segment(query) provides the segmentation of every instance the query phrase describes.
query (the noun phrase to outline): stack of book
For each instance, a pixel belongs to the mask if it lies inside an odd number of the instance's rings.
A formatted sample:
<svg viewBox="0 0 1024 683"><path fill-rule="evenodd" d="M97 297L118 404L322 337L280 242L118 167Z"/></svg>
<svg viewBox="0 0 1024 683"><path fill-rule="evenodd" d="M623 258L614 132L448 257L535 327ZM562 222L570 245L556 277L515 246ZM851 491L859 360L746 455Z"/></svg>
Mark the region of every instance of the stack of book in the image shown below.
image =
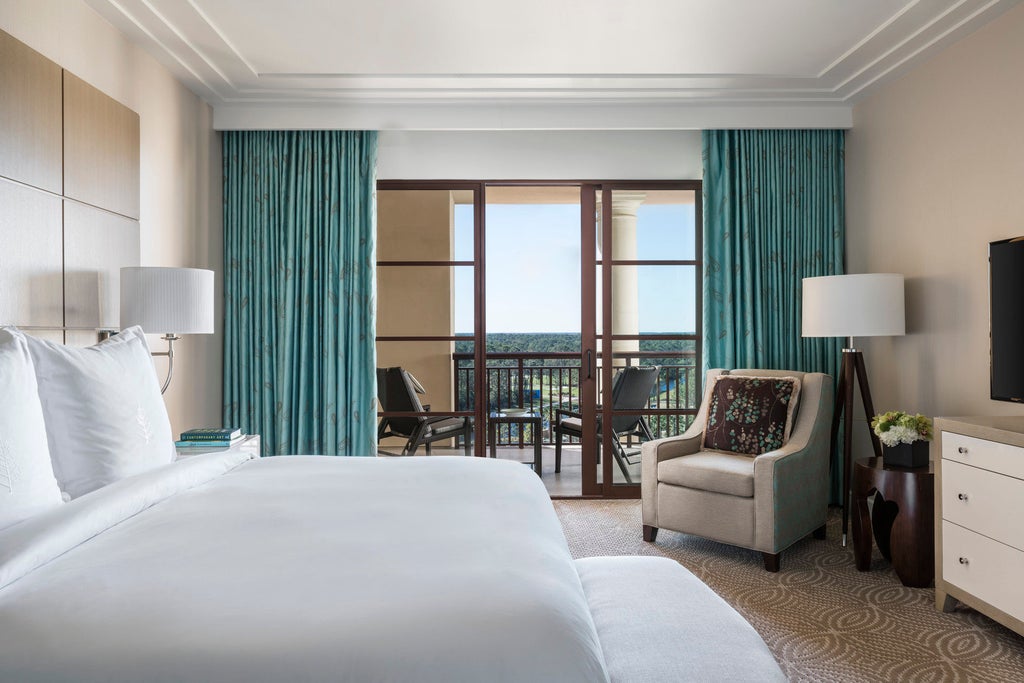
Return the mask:
<svg viewBox="0 0 1024 683"><path fill-rule="evenodd" d="M180 434L180 440L175 443L177 448L227 448L244 439L240 428L218 428L208 427L188 430Z"/></svg>

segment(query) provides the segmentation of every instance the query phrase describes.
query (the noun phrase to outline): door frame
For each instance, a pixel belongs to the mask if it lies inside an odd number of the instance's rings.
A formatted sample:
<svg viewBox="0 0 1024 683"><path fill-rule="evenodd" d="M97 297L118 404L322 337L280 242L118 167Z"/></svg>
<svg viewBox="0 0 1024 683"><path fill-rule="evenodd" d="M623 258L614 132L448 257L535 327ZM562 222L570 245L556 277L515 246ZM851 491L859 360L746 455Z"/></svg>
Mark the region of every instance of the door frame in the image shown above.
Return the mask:
<svg viewBox="0 0 1024 683"><path fill-rule="evenodd" d="M484 335L486 315L486 288L484 229L485 185L482 181L453 180L376 180L376 191L473 191L474 232L474 258L473 262L459 261L382 261L379 254L375 254L375 267L431 266L440 267L474 266L474 368L486 368L485 345L480 342ZM486 402L478 399L485 395L486 373L475 371L473 385L475 399L473 411L430 411L437 416L474 417L474 439L473 452L475 457L486 457L485 439L479 438L479 430L486 427ZM448 336L376 336L374 342L463 341L466 337ZM378 416L406 416L401 413L378 413Z"/></svg>
<svg viewBox="0 0 1024 683"><path fill-rule="evenodd" d="M585 369L596 367L599 355L597 348L598 338L602 350L611 350L613 341L643 337L613 334L611 289L613 265L694 265L698 291L703 280L702 241L702 180L579 180L575 179L431 180L390 179L376 181L377 191L406 190L471 190L474 198L474 261L382 262L378 257L376 265L443 266L474 266L474 389L476 399L473 411L451 411L451 416L473 416L476 424L474 456L486 458L485 429L487 415L486 376L486 193L489 186L573 186L580 187L581 291L580 406L583 417L581 496L558 496L554 498L640 498L640 485L613 485L613 458L605 457L602 462L602 483L597 482L597 448L596 420L598 403L602 404L602 421L609 425L612 419L611 390L614 368L611 362L601 362L601 384L603 395L598 396L598 374L592 371L585 378ZM614 190L689 190L695 192L695 260L623 261L605 258L597 262L596 237L597 192L601 195L603 252L612 254L612 194ZM659 335L663 340L686 339L695 341L696 413L701 395L702 334L692 335ZM599 262L602 277L601 335L597 335L597 305L595 269ZM465 337L378 337L375 341L460 341ZM697 294L695 315L698 326L702 327L703 297ZM600 446L603 453L610 453L612 435L605 431Z"/></svg>
<svg viewBox="0 0 1024 683"><path fill-rule="evenodd" d="M695 268L696 305L695 318L697 326L702 329L703 297L700 293L703 280L702 237L702 183L699 179L673 181L603 181L596 184L601 190L601 208L602 254L599 262L602 286L600 347L603 361L601 365L601 395L597 397L601 406L601 422L610 425L615 414L612 409L612 388L614 373L613 342L623 340L639 340L651 337L666 340L686 340L695 342L695 396L698 402L692 412L697 412L701 395L702 379L700 371L703 357L702 334L688 335L630 335L614 334L612 318L612 275L614 266L691 266ZM695 259L629 260L614 259L612 208L613 193L617 190L681 190L694 191ZM614 484L614 459L611 455L613 437L610 430L603 430L600 449L607 456L602 459L601 482L596 481L596 467L590 470L583 466L584 489L593 491L595 495L608 499L635 499L641 496L641 484ZM583 271L592 273L589 279L593 282L593 267L599 263L592 260ZM591 216L590 233L596 234L596 210ZM616 414L650 414L650 410L621 411ZM587 253L597 258L596 248ZM596 433L596 428L583 428L587 431Z"/></svg>

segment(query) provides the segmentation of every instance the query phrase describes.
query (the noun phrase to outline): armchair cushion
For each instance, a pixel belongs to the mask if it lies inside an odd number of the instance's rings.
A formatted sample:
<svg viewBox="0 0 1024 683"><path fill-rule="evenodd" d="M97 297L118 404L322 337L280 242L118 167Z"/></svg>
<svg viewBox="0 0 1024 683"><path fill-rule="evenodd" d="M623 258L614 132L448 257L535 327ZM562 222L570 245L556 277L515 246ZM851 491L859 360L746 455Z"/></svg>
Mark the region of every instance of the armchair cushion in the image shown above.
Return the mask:
<svg viewBox="0 0 1024 683"><path fill-rule="evenodd" d="M703 445L704 449L751 455L756 455L781 448L788 441L802 382L797 377L767 377L724 375L717 377L709 393L709 404Z"/></svg>
<svg viewBox="0 0 1024 683"><path fill-rule="evenodd" d="M754 494L754 459L746 456L709 451L702 451L694 454L662 461L658 465L658 481L662 483L746 498L752 498Z"/></svg>

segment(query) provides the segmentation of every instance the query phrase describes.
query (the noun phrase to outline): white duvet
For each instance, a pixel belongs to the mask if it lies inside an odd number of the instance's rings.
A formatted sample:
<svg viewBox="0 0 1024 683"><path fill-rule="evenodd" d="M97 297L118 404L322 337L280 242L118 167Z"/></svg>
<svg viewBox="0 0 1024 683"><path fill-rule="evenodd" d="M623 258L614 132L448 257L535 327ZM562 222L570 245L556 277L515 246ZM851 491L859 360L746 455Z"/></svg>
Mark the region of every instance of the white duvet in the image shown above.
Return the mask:
<svg viewBox="0 0 1024 683"><path fill-rule="evenodd" d="M283 457L248 460L245 454L200 455L111 485L0 532L0 681L448 681L606 681L607 676L599 642L578 575L544 489L531 471L517 463L471 458L365 458Z"/></svg>

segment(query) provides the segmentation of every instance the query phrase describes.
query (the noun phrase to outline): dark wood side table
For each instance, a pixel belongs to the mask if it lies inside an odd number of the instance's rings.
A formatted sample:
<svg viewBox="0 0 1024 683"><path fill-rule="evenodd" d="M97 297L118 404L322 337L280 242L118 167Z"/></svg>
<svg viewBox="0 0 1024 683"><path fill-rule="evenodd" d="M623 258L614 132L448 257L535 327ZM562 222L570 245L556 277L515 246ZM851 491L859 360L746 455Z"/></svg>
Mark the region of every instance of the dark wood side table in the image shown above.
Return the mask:
<svg viewBox="0 0 1024 683"><path fill-rule="evenodd" d="M543 419L539 413L506 413L491 412L488 419L488 431L489 453L491 458L496 458L496 428L498 424L509 424L532 425L534 459L532 465L538 477L542 475L542 441Z"/></svg>
<svg viewBox="0 0 1024 683"><path fill-rule="evenodd" d="M874 539L885 558L890 560L896 573L903 585L911 587L927 587L932 584L935 569L934 550L934 464L930 462L927 467L909 468L884 465L882 457L858 459L853 465L853 512L852 527L854 552L858 571L870 570L873 530ZM872 492L876 493L872 510L873 516L869 516L867 499Z"/></svg>

